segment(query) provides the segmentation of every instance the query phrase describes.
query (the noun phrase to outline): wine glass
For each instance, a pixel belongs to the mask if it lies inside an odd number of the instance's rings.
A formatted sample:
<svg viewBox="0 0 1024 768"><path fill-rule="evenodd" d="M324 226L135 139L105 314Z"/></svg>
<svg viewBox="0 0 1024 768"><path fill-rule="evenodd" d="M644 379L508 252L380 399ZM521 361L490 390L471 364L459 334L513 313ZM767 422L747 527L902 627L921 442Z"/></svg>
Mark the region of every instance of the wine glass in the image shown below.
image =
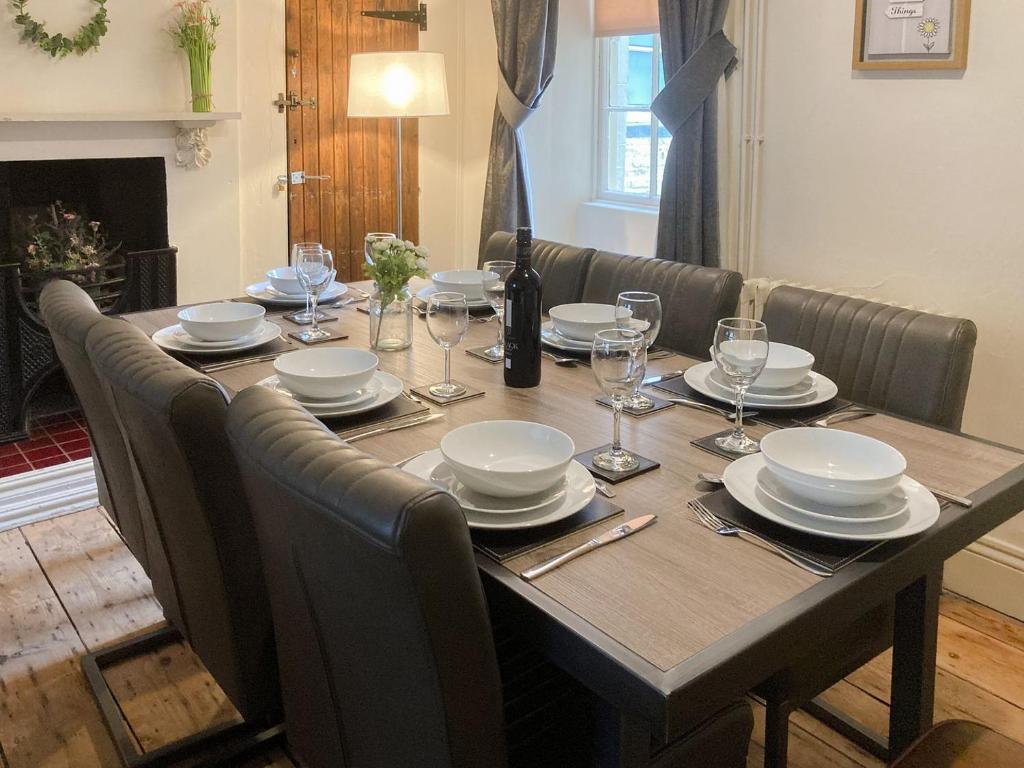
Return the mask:
<svg viewBox="0 0 1024 768"><path fill-rule="evenodd" d="M293 244L291 252L290 265L295 267L298 261L300 251L309 249L316 250L322 250L324 246L320 243L312 242L299 242ZM311 322L310 303L309 293L305 296L306 303L304 311L294 314L293 318L297 323L304 324Z"/></svg>
<svg viewBox="0 0 1024 768"><path fill-rule="evenodd" d="M645 338L645 345L648 350L652 347L660 331L662 320L662 307L660 298L656 293L641 291L631 291L618 294L616 305L616 325L621 328L629 328L642 332ZM637 383L637 388L625 402L625 406L635 410L646 410L654 407L654 400L639 393L642 380Z"/></svg>
<svg viewBox="0 0 1024 768"><path fill-rule="evenodd" d="M336 273L333 267L333 257L331 252L322 248L300 250L295 263L296 275L306 293L310 303L311 325L299 334L300 339L307 342L327 338L331 335L318 327L317 306L320 294L333 282Z"/></svg>
<svg viewBox="0 0 1024 768"><path fill-rule="evenodd" d="M433 395L443 398L455 397L465 393L465 386L451 382L450 363L451 349L461 342L467 331L469 320L468 306L465 294L452 292L439 292L428 296L426 312L426 323L430 336L444 350L444 382L429 386L429 392Z"/></svg>
<svg viewBox="0 0 1024 768"><path fill-rule="evenodd" d="M391 233L377 232L366 233L364 240L364 257L367 263L372 265L374 262L372 252L373 243L378 241L396 238L395 234Z"/></svg>
<svg viewBox="0 0 1024 768"><path fill-rule="evenodd" d="M645 335L638 330L618 328L598 332L594 338L591 357L591 366L595 377L603 392L611 398L613 413L613 440L609 449L594 456L592 460L596 467L616 472L630 471L640 466L637 457L622 448L620 440L620 425L622 409L627 398L635 392L643 378L646 366L647 349Z"/></svg>
<svg viewBox="0 0 1024 768"><path fill-rule="evenodd" d="M496 314L497 320L497 339L495 345L485 350L484 355L493 360L501 360L504 356L504 319L505 283L509 273L515 268L515 261L495 260L483 263L483 287L485 295Z"/></svg>
<svg viewBox="0 0 1024 768"><path fill-rule="evenodd" d="M718 369L732 386L736 393L736 414L735 428L731 434L716 439L716 445L726 451L739 454L751 454L759 451L759 443L746 435L743 426L743 401L747 390L764 369L768 358L769 346L766 325L760 321L743 318L727 318L718 322L714 340L714 361Z"/></svg>

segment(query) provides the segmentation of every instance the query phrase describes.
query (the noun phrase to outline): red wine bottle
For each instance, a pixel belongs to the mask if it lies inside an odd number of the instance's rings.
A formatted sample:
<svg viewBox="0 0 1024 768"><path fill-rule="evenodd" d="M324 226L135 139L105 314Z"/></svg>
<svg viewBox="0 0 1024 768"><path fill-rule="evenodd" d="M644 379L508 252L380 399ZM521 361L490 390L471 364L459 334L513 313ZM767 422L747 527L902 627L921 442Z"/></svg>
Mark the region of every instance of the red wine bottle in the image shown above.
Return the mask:
<svg viewBox="0 0 1024 768"><path fill-rule="evenodd" d="M505 385L513 387L534 387L539 385L541 377L541 276L531 267L532 245L532 233L530 227L519 227L516 233L516 266L507 278L505 288L505 349L504 372Z"/></svg>

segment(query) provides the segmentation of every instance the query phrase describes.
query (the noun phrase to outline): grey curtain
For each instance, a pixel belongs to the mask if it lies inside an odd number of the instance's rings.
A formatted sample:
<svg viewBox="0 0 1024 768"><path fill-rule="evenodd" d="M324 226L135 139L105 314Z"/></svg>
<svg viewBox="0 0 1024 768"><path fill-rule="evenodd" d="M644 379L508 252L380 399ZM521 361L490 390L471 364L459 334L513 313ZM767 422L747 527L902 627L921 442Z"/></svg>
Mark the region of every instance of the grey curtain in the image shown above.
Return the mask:
<svg viewBox="0 0 1024 768"><path fill-rule="evenodd" d="M520 129L536 108L553 75L557 33L558 0L491 0L498 50L499 82L493 121L481 227L480 253L489 236L498 230L513 231L516 226L530 226L532 209L527 159Z"/></svg>
<svg viewBox="0 0 1024 768"><path fill-rule="evenodd" d="M734 62L736 50L722 30L729 0L659 0L660 30L666 84L652 104L652 110L672 135L663 176L656 253L659 258L708 266L718 266L720 249L717 154L717 84Z"/></svg>

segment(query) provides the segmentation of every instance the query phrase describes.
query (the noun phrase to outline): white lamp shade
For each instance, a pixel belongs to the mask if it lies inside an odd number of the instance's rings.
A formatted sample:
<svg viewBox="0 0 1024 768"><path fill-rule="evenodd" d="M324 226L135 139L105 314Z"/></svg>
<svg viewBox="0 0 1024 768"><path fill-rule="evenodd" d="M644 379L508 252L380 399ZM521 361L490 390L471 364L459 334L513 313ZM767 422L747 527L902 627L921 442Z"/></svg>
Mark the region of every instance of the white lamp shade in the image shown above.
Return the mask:
<svg viewBox="0 0 1024 768"><path fill-rule="evenodd" d="M443 53L414 51L394 51L352 54L350 61L348 117L419 117L449 114L444 58Z"/></svg>

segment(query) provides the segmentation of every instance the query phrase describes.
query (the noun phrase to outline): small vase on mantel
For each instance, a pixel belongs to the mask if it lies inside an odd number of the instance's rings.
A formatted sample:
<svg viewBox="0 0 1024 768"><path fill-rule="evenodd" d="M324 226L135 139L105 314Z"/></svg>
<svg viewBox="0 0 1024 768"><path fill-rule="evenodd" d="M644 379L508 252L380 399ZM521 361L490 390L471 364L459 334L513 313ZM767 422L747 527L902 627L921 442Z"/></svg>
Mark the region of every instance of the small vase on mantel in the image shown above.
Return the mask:
<svg viewBox="0 0 1024 768"><path fill-rule="evenodd" d="M368 302L369 320L369 339L371 348L380 351L399 351L407 348L412 344L413 330L413 310L411 289L407 283L396 298L386 306L381 306L380 289L375 282L373 292Z"/></svg>

